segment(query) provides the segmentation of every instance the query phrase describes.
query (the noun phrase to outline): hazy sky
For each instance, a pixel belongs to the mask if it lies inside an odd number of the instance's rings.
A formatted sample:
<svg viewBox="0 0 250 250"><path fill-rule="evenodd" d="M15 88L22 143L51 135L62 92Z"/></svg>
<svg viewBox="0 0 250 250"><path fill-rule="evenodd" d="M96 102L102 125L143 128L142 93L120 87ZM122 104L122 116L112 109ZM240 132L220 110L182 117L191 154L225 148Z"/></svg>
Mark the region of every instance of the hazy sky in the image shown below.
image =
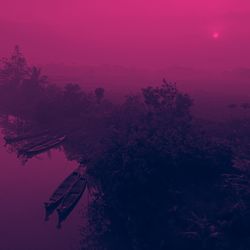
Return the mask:
<svg viewBox="0 0 250 250"><path fill-rule="evenodd" d="M249 0L139 0L45 0L41 1L31 0L13 0L5 1L1 0L0 17L0 33L1 37L0 54L4 56L9 54L14 44L20 44L24 52L32 61L42 63L59 62L85 64L117 64L131 66L162 68L171 65L198 67L250 67L250 4Z"/></svg>

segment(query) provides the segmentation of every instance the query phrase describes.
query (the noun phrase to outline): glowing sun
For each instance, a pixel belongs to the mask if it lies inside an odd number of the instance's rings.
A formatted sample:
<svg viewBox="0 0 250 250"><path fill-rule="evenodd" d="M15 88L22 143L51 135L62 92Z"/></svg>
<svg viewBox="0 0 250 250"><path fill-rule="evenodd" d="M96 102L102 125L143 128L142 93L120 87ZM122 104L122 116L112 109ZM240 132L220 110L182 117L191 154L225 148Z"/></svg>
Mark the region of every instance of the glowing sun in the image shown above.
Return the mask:
<svg viewBox="0 0 250 250"><path fill-rule="evenodd" d="M213 39L218 39L220 35L219 32L214 32L212 35Z"/></svg>

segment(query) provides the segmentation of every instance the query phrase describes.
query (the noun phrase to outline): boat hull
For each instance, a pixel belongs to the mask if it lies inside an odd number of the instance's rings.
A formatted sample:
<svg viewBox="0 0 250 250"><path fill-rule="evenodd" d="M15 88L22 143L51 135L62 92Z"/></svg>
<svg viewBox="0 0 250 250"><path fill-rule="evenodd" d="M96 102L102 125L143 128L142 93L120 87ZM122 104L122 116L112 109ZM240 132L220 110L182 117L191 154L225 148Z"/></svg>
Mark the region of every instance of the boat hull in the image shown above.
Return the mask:
<svg viewBox="0 0 250 250"><path fill-rule="evenodd" d="M87 184L87 182L85 178L83 177L81 177L72 187L64 198L62 202L58 208L57 207L58 219L58 227L60 227L62 221L63 221L68 217L71 212L75 207L82 196L86 188Z"/></svg>
<svg viewBox="0 0 250 250"><path fill-rule="evenodd" d="M54 211L60 204L63 200L63 199L73 185L77 182L80 177L79 173L76 171L74 171L60 184L54 192L49 199L49 201L44 203L45 207L46 215L46 220L48 219L49 215L51 215Z"/></svg>

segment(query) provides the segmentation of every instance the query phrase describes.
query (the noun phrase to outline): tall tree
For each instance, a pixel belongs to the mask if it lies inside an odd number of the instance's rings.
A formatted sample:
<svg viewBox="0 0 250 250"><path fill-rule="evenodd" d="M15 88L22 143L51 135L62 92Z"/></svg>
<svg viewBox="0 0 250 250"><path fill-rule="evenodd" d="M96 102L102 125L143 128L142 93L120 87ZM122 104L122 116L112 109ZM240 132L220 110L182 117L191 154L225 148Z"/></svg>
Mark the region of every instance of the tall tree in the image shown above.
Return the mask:
<svg viewBox="0 0 250 250"><path fill-rule="evenodd" d="M16 84L16 85L20 84L23 79L28 78L26 77L30 75L30 69L25 58L22 53L19 47L20 46L15 46L14 50L10 58L4 58L1 60L2 66L0 72L0 79L2 83L7 83L11 82Z"/></svg>

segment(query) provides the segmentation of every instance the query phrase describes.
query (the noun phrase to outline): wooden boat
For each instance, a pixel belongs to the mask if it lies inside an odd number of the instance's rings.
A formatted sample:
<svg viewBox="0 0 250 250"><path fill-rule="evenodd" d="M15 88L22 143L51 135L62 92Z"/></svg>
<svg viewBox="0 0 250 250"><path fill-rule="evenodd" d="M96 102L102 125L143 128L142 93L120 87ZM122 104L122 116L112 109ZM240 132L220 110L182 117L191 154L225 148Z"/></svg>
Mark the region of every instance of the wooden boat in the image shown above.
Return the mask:
<svg viewBox="0 0 250 250"><path fill-rule="evenodd" d="M46 218L44 219L48 220L50 213L51 215L58 206L59 206L62 201L64 197L75 183L80 179L80 175L79 174L78 169L74 171L60 184L54 192L49 199L49 201L44 203L45 205L46 214Z"/></svg>
<svg viewBox="0 0 250 250"><path fill-rule="evenodd" d="M42 137L31 140L29 143L25 144L19 149L18 150L18 155L26 154L24 153L32 150L33 150L33 149L41 146L47 144L57 138L52 139L54 138L50 138L47 136L42 136Z"/></svg>
<svg viewBox="0 0 250 250"><path fill-rule="evenodd" d="M66 136L63 136L50 140L47 142L43 144L36 146L29 150L25 151L22 152L22 155L26 157L30 158L34 156L45 152L49 150L58 146L64 142L66 138Z"/></svg>
<svg viewBox="0 0 250 250"><path fill-rule="evenodd" d="M27 140L39 137L46 135L49 135L49 131L47 130L37 133L33 134L28 134L15 137L13 136L14 137L8 136L4 137L4 139L6 143L7 144L11 144L26 140Z"/></svg>
<svg viewBox="0 0 250 250"><path fill-rule="evenodd" d="M71 188L68 193L64 198L57 210L58 214L58 219L59 217L58 224L58 228L62 227L61 226L61 222L65 220L67 218L78 202L83 194L86 188L87 182L86 178L82 175L78 180Z"/></svg>

